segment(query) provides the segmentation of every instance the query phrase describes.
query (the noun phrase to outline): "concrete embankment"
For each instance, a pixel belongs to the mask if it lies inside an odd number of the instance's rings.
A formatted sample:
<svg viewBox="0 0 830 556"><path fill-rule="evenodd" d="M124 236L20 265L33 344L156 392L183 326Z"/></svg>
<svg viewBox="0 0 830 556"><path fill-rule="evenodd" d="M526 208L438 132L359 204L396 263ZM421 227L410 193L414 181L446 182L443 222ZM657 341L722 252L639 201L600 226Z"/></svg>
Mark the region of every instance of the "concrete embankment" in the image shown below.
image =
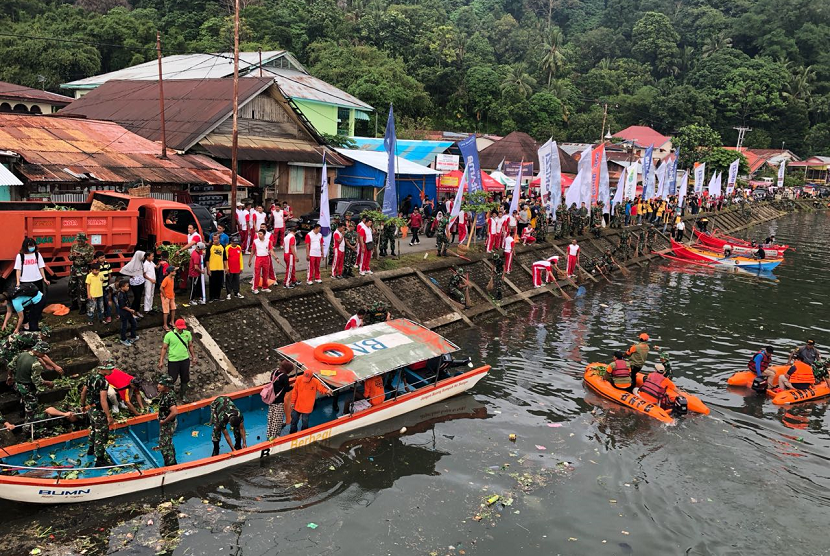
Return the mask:
<svg viewBox="0 0 830 556"><path fill-rule="evenodd" d="M456 257L436 258L433 251L415 264L345 280L327 280L322 284L287 290L277 286L272 293L254 296L245 287L245 299L218 302L202 306L180 308L196 338L197 363L192 370L193 397L205 397L261 383L278 360L275 348L296 341L342 330L346 320L360 308L380 300L388 305L393 316L412 319L445 334L459 327L474 327L476 320L485 315L502 315L531 306L544 296L561 297L559 286L569 295L576 285L584 285L589 289L598 279L583 271L578 274L578 284L566 280L534 290L530 270L533 262L556 253L562 255L570 237L554 241L550 235L548 241L532 246L517 248L513 272L504 278L502 301L497 303L486 289L492 274L490 259L476 246L465 254L466 260ZM163 333L160 316L143 318L139 324L141 338L135 347L124 347L118 341L119 324L92 327L64 321L57 324L52 339L54 347L52 357L71 374L85 374L99 362L112 356L120 368L134 375L151 379L159 374L157 366ZM744 214L739 207L708 215L709 228L731 233L759 223L775 219L793 210L813 210L812 202L800 202L785 208L760 203ZM586 235L578 238L584 258L596 258L608 248L614 250L620 243L620 229L605 229L598 238ZM451 300L446 293L453 266L463 266L470 277L469 308L465 309ZM670 247L668 236L658 233L651 254L625 260L617 253L614 257L625 266L641 265ZM18 421L19 401L7 386L0 392L0 411L12 421ZM59 387L41 394L41 403L60 404L68 389ZM689 228L700 215L687 217ZM640 227L629 227L628 231L639 234ZM15 440L5 433L5 443Z"/></svg>

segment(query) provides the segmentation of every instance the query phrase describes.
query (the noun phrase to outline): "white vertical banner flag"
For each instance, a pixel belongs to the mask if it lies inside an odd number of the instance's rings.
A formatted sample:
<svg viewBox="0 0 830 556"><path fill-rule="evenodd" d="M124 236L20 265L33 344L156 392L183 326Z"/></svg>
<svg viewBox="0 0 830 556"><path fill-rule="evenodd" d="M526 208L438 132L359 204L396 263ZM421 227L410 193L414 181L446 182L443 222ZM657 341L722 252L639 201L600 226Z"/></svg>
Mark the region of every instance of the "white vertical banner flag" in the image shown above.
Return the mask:
<svg viewBox="0 0 830 556"><path fill-rule="evenodd" d="M620 173L615 194L612 201L612 207L623 202L624 197L623 196L625 188L625 182L627 173L627 169L624 168Z"/></svg>
<svg viewBox="0 0 830 556"><path fill-rule="evenodd" d="M598 201L603 202L602 214L610 214L611 210L610 183L610 179L608 171L607 160L605 149L603 149L600 163L599 178Z"/></svg>
<svg viewBox="0 0 830 556"><path fill-rule="evenodd" d="M705 163L698 163L694 168L694 177L695 181L694 188L694 192L698 194L702 193L704 188L705 172Z"/></svg>
<svg viewBox="0 0 830 556"><path fill-rule="evenodd" d="M551 190L552 178L552 153L551 144L553 143L552 138L542 146L537 151L540 167L539 173L540 183L540 197L546 210L549 205L548 196Z"/></svg>
<svg viewBox="0 0 830 556"><path fill-rule="evenodd" d="M463 201L463 194L467 185L468 179L468 173L471 166L466 165L461 180L460 179L458 188L451 211L450 218L450 225L451 227L460 214Z"/></svg>
<svg viewBox="0 0 830 556"><path fill-rule="evenodd" d="M327 260L329 248L332 236L330 215L329 198L327 170L326 156L324 151L323 158L321 185L320 214L319 222L324 240L323 258Z"/></svg>
<svg viewBox="0 0 830 556"><path fill-rule="evenodd" d="M583 202L590 207L591 199L591 184L592 172L591 161L593 148L589 145L582 153L578 165L578 171L577 180L574 181L574 185L579 185L580 194L579 201L576 202L578 209ZM579 181L579 176L583 177Z"/></svg>
<svg viewBox="0 0 830 556"><path fill-rule="evenodd" d="M735 159L730 165L728 174L727 189L728 194L731 186L733 190L736 184L739 167L740 159Z"/></svg>
<svg viewBox="0 0 830 556"><path fill-rule="evenodd" d="M709 193L710 197L715 198L719 197L721 194L721 173L717 173L712 176L710 181L709 188Z"/></svg>
<svg viewBox="0 0 830 556"><path fill-rule="evenodd" d="M777 187L781 188L784 184L786 160L782 159L778 169L777 183Z"/></svg>
<svg viewBox="0 0 830 556"><path fill-rule="evenodd" d="M689 170L685 170L683 175L678 193L678 206L683 208L684 204L685 196L687 192L690 172Z"/></svg>
<svg viewBox="0 0 830 556"><path fill-rule="evenodd" d="M512 215L514 211L517 211L519 206L519 198L521 195L521 183L523 179L524 160L523 160L519 167L519 171L515 183L508 215Z"/></svg>
<svg viewBox="0 0 830 556"><path fill-rule="evenodd" d="M556 211L561 203L562 199L561 164L558 145L556 141L551 141L550 151L551 153L551 178L549 190L550 196L547 206L550 214L555 221L556 218Z"/></svg>
<svg viewBox="0 0 830 556"><path fill-rule="evenodd" d="M626 178L624 189L624 200L632 200L636 195L636 187L638 175L637 168L639 163L633 163L625 170Z"/></svg>
<svg viewBox="0 0 830 556"><path fill-rule="evenodd" d="M647 199L650 200L656 197L657 192L656 189L656 176L655 165L652 161L648 174L648 195ZM645 184L644 186L644 196L645 194Z"/></svg>
<svg viewBox="0 0 830 556"><path fill-rule="evenodd" d="M590 182L590 164L588 165L587 172L580 163L579 167L580 169L576 177L570 186L568 187L565 198L565 205L566 210L571 208L572 205L576 205L577 209L580 206L582 190L582 182L586 180Z"/></svg>
<svg viewBox="0 0 830 556"><path fill-rule="evenodd" d="M666 192L668 188L667 179L667 172L670 162L665 160L656 171L657 185L655 197L662 198L666 198Z"/></svg>
<svg viewBox="0 0 830 556"><path fill-rule="evenodd" d="M713 195L713 190L716 186L716 179L717 175L714 171L709 181L708 187L707 189L709 193L710 196Z"/></svg>

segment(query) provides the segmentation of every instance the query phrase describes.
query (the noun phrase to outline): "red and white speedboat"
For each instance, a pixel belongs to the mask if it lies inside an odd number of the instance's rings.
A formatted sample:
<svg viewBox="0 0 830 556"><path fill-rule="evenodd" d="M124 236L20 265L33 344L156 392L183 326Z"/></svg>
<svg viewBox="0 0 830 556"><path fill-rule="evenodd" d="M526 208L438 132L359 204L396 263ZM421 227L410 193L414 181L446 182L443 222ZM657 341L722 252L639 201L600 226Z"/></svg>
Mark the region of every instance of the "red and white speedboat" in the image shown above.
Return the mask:
<svg viewBox="0 0 830 556"><path fill-rule="evenodd" d="M174 441L178 464L166 467L157 449L159 428L156 414L138 416L118 425L110 435L114 441L106 450L114 465L105 468L95 467L93 457L85 455L88 444L87 431L80 431L0 449L0 499L41 504L75 503L104 499L147 490L207 475L235 466L252 462L398 417L469 390L487 374L491 367L484 365L474 368L469 360L455 361L448 355L460 349L445 338L411 321L399 319L298 342L278 349L278 355L295 363L300 371L309 368L333 396L318 399L306 430L266 440L267 408L260 396L261 386L229 394L244 417L248 447L231 451L223 444L223 453L212 457L210 410L211 398L180 406ZM375 377L383 377L383 392L374 397L375 405L359 396L360 384Z"/></svg>
<svg viewBox="0 0 830 556"><path fill-rule="evenodd" d="M693 228L693 232L699 243L705 246L718 251L723 251L724 246L731 245L734 254L746 254L750 255L757 251L760 246L753 246L750 242L729 236L717 236L703 232L697 229ZM768 245L770 246L763 246L767 257L774 258L779 258L784 256L784 252L791 247L787 245Z"/></svg>

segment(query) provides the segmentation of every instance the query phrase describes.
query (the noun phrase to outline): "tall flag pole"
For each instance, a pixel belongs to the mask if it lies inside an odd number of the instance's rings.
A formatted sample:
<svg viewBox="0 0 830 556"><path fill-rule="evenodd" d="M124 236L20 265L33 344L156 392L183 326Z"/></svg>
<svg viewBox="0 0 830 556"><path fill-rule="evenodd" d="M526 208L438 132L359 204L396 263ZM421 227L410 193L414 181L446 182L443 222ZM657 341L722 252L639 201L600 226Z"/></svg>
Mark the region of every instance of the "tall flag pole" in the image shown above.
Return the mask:
<svg viewBox="0 0 830 556"><path fill-rule="evenodd" d="M512 216L513 212L518 210L519 198L521 194L521 183L523 176L524 158L522 158L518 174L515 181L513 193L509 210L509 215Z"/></svg>
<svg viewBox="0 0 830 556"><path fill-rule="evenodd" d="M396 217L398 212L396 181L395 171L397 152L397 144L393 108L391 102L384 139L384 148L388 156L387 177L385 187L382 211L385 216L392 218Z"/></svg>
<svg viewBox="0 0 830 556"><path fill-rule="evenodd" d="M701 194L704 188L705 172L705 162L703 163L695 163L694 170L694 178L695 182L694 187L694 192L697 194Z"/></svg>
<svg viewBox="0 0 830 556"><path fill-rule="evenodd" d="M324 245L323 256L324 260L328 260L328 255L331 239L331 226L329 200L328 180L327 175L327 169L326 152L324 151L323 155L320 204L320 214L319 223L321 227L321 233L324 238Z"/></svg>
<svg viewBox="0 0 830 556"><path fill-rule="evenodd" d="M602 214L610 214L611 210L610 183L610 178L608 173L606 153L603 145L603 148L600 161L599 175L598 198L603 204Z"/></svg>
<svg viewBox="0 0 830 556"><path fill-rule="evenodd" d="M643 176L643 190L642 197L645 201L651 198L653 183L653 144L646 149L643 158L643 164L642 168Z"/></svg>
<svg viewBox="0 0 830 556"><path fill-rule="evenodd" d="M739 168L740 159L738 158L733 161L730 165L728 175L726 194L727 196L731 196L734 192L735 187L736 185Z"/></svg>
<svg viewBox="0 0 830 556"><path fill-rule="evenodd" d="M777 183L777 187L779 188L783 187L784 183L785 174L786 160L782 159L778 169Z"/></svg>

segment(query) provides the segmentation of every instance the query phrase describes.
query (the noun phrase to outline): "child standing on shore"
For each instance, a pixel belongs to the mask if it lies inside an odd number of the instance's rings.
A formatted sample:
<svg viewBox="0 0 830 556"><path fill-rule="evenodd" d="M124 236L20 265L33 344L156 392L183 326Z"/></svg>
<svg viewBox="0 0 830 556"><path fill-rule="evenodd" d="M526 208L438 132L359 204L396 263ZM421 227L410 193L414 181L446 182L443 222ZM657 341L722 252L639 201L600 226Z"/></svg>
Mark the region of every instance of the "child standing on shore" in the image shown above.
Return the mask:
<svg viewBox="0 0 830 556"><path fill-rule="evenodd" d="M175 292L174 291L176 275L176 267L168 266L164 279L162 280L160 293L163 316L163 327L164 331L171 331L168 322L168 316L170 325L175 322L176 314Z"/></svg>
<svg viewBox="0 0 830 556"><path fill-rule="evenodd" d="M103 323L105 321L104 310L104 287L103 276L100 272L100 267L98 263L93 263L90 267L90 272L86 278L88 324L92 325L94 317L98 315L99 321Z"/></svg>

